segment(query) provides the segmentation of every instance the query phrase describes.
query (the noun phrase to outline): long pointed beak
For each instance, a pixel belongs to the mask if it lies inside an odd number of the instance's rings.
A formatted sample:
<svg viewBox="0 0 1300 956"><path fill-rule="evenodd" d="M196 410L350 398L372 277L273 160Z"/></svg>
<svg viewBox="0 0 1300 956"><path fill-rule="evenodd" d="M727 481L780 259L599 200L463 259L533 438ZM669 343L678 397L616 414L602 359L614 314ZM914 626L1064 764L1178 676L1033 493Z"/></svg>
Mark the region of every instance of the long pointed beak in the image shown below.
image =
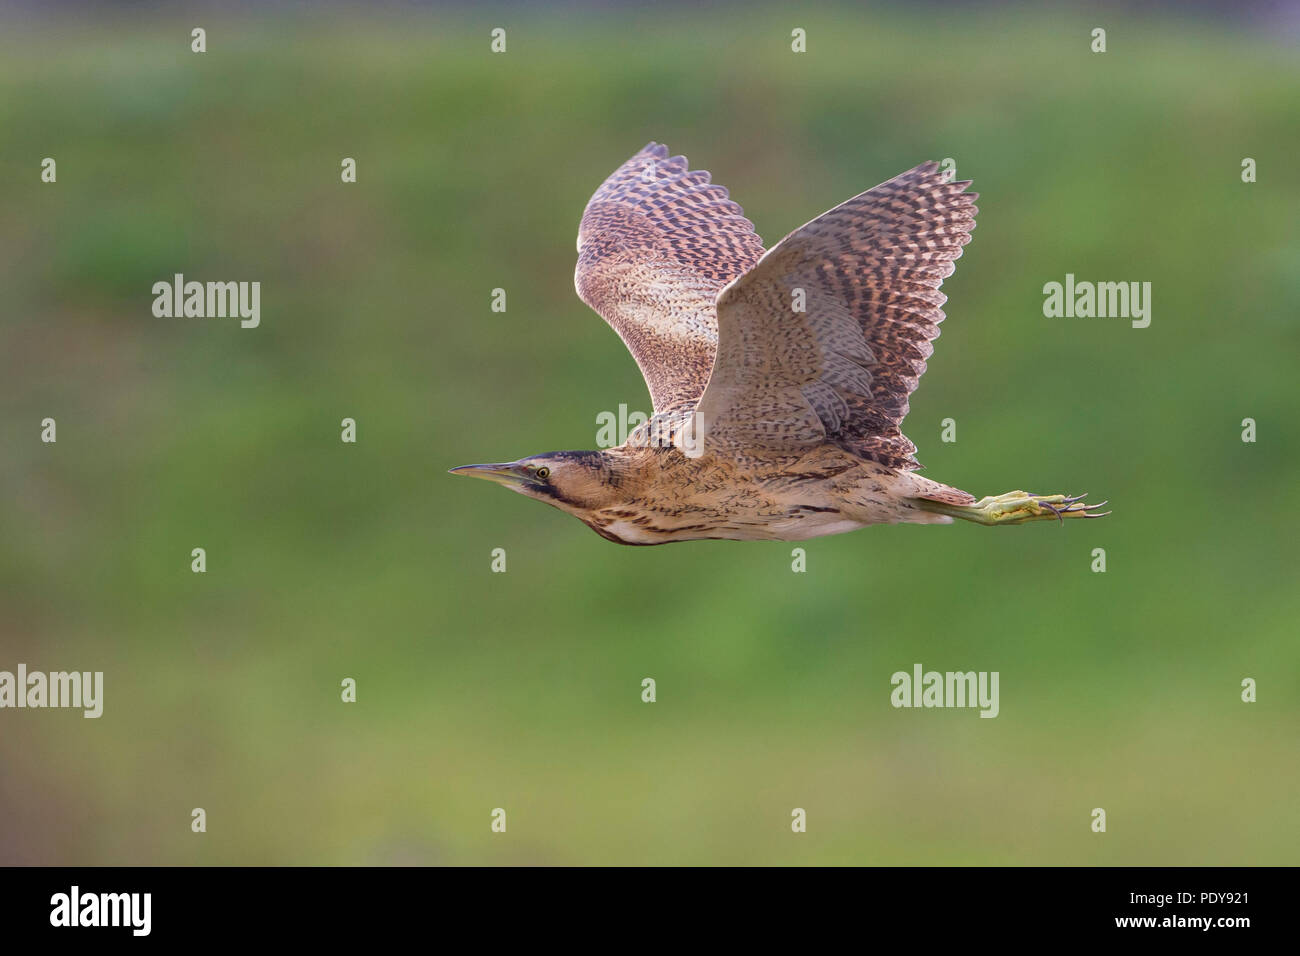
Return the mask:
<svg viewBox="0 0 1300 956"><path fill-rule="evenodd" d="M449 470L450 474L461 475L489 480L499 484L510 486L521 486L531 483L531 479L515 463L496 463L494 464L475 464L460 466Z"/></svg>

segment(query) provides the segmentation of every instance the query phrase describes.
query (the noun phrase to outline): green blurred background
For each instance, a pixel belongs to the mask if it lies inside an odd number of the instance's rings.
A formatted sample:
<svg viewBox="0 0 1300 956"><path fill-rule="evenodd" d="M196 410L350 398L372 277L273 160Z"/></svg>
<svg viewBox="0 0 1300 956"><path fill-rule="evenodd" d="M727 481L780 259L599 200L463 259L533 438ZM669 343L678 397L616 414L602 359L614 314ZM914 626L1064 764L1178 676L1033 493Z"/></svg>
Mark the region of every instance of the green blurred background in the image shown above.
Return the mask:
<svg viewBox="0 0 1300 956"><path fill-rule="evenodd" d="M0 31L0 482L0 668L104 670L105 713L0 711L0 863L139 864L804 864L1296 864L1300 844L1296 443L1300 90L1295 41L1220 21L1000 7L763 9L392 10L24 16L9 12ZM583 204L605 176L653 138L726 184L769 244L828 207L923 160L950 157L981 194L979 227L946 288L949 318L905 426L930 476L985 495L1021 487L1110 498L1114 516L1088 525L883 527L806 543L808 573L791 573L791 544L708 542L647 549L615 547L559 512L445 471L449 466L594 445L598 411L649 407L637 369L615 335L573 295L574 238ZM924 667L1001 672L1001 715L890 708L891 673ZM178 272L199 280L260 280L262 327L243 331L236 320L153 318L151 285ZM1065 277L1152 282L1153 322L1044 318L1042 285ZM1108 29L1108 53L1089 52L1091 27ZM507 54L489 53L489 30L507 28ZM191 27L206 27L208 53L190 53ZM357 158L358 183L340 183L341 158ZM808 833L790 833L791 808L808 810ZM43 157L57 159L57 185L38 180ZM44 417L58 420L58 444L38 440ZM358 443L340 442L341 418L357 419ZM1259 702L1240 702L1242 678L1259 681ZM507 834L490 833L492 808L508 810ZM1108 833L1090 832L1092 807L1107 809ZM1258 160L1258 183L1240 181L1242 157ZM190 572L193 547L207 548L208 573ZM340 702L342 678L358 680L358 703ZM507 550L508 573L490 573L491 549ZM807 30L808 53L790 52L792 28ZM208 833L190 832L193 807L207 810ZM1091 573L1092 548L1106 548L1108 572ZM640 702L645 676L658 680L658 702ZM1240 441L1244 417L1258 421L1258 443ZM495 287L507 289L508 312L489 310ZM938 440L949 416L959 440Z"/></svg>

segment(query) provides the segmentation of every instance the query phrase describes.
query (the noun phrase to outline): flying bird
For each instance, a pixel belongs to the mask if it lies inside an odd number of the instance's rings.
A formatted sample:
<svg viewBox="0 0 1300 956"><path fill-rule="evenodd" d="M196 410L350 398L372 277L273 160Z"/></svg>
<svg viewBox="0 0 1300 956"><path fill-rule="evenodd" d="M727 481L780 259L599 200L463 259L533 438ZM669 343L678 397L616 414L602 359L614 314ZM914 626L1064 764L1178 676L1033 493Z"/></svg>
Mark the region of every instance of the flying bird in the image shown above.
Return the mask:
<svg viewBox="0 0 1300 956"><path fill-rule="evenodd" d="M954 517L989 526L1104 515L1078 496L1013 492L983 499L917 474L916 448L899 430L944 318L941 286L969 239L977 211L968 182L949 182L935 162L924 163L850 199L800 227L768 250L727 190L653 141L616 170L591 197L579 225L575 282L579 296L614 328L634 357L650 391L654 413L620 446L601 450L549 452L503 463L460 466L451 473L488 479L575 516L606 539L634 546L698 539L802 540L882 523L950 523Z"/></svg>

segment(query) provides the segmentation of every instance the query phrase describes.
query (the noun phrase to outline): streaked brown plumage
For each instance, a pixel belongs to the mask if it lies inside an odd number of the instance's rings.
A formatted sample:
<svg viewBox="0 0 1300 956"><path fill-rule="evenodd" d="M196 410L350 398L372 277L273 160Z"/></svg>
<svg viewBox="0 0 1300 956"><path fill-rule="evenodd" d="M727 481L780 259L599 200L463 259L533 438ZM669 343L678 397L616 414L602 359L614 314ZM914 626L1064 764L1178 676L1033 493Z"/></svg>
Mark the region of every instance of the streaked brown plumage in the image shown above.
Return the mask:
<svg viewBox="0 0 1300 956"><path fill-rule="evenodd" d="M601 451L548 453L504 464L463 466L452 472L488 478L574 514L607 539L635 545L704 538L800 540L883 522L948 523L954 516L985 524L1013 524L1036 519L1098 516L1078 498L1015 493L983 499L917 475L914 446L899 429L944 317L940 288L974 229L976 209L968 182L947 183L935 163L922 164L831 209L767 249L724 187L652 142L612 174L592 197L580 222L575 282L579 295L616 330L635 358L650 389L654 413L622 446Z"/></svg>

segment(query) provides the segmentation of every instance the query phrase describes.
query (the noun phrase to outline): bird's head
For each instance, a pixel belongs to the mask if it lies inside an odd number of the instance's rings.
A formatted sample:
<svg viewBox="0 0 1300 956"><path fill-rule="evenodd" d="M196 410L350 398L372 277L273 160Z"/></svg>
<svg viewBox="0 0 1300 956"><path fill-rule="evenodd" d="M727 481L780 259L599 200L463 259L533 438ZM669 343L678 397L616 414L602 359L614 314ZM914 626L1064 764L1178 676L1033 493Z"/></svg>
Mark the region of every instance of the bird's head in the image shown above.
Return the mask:
<svg viewBox="0 0 1300 956"><path fill-rule="evenodd" d="M562 451L536 455L505 463L464 465L451 469L449 473L487 479L526 496L543 501L578 517L584 517L597 509L611 505L620 500L620 469L615 457L603 451Z"/></svg>

